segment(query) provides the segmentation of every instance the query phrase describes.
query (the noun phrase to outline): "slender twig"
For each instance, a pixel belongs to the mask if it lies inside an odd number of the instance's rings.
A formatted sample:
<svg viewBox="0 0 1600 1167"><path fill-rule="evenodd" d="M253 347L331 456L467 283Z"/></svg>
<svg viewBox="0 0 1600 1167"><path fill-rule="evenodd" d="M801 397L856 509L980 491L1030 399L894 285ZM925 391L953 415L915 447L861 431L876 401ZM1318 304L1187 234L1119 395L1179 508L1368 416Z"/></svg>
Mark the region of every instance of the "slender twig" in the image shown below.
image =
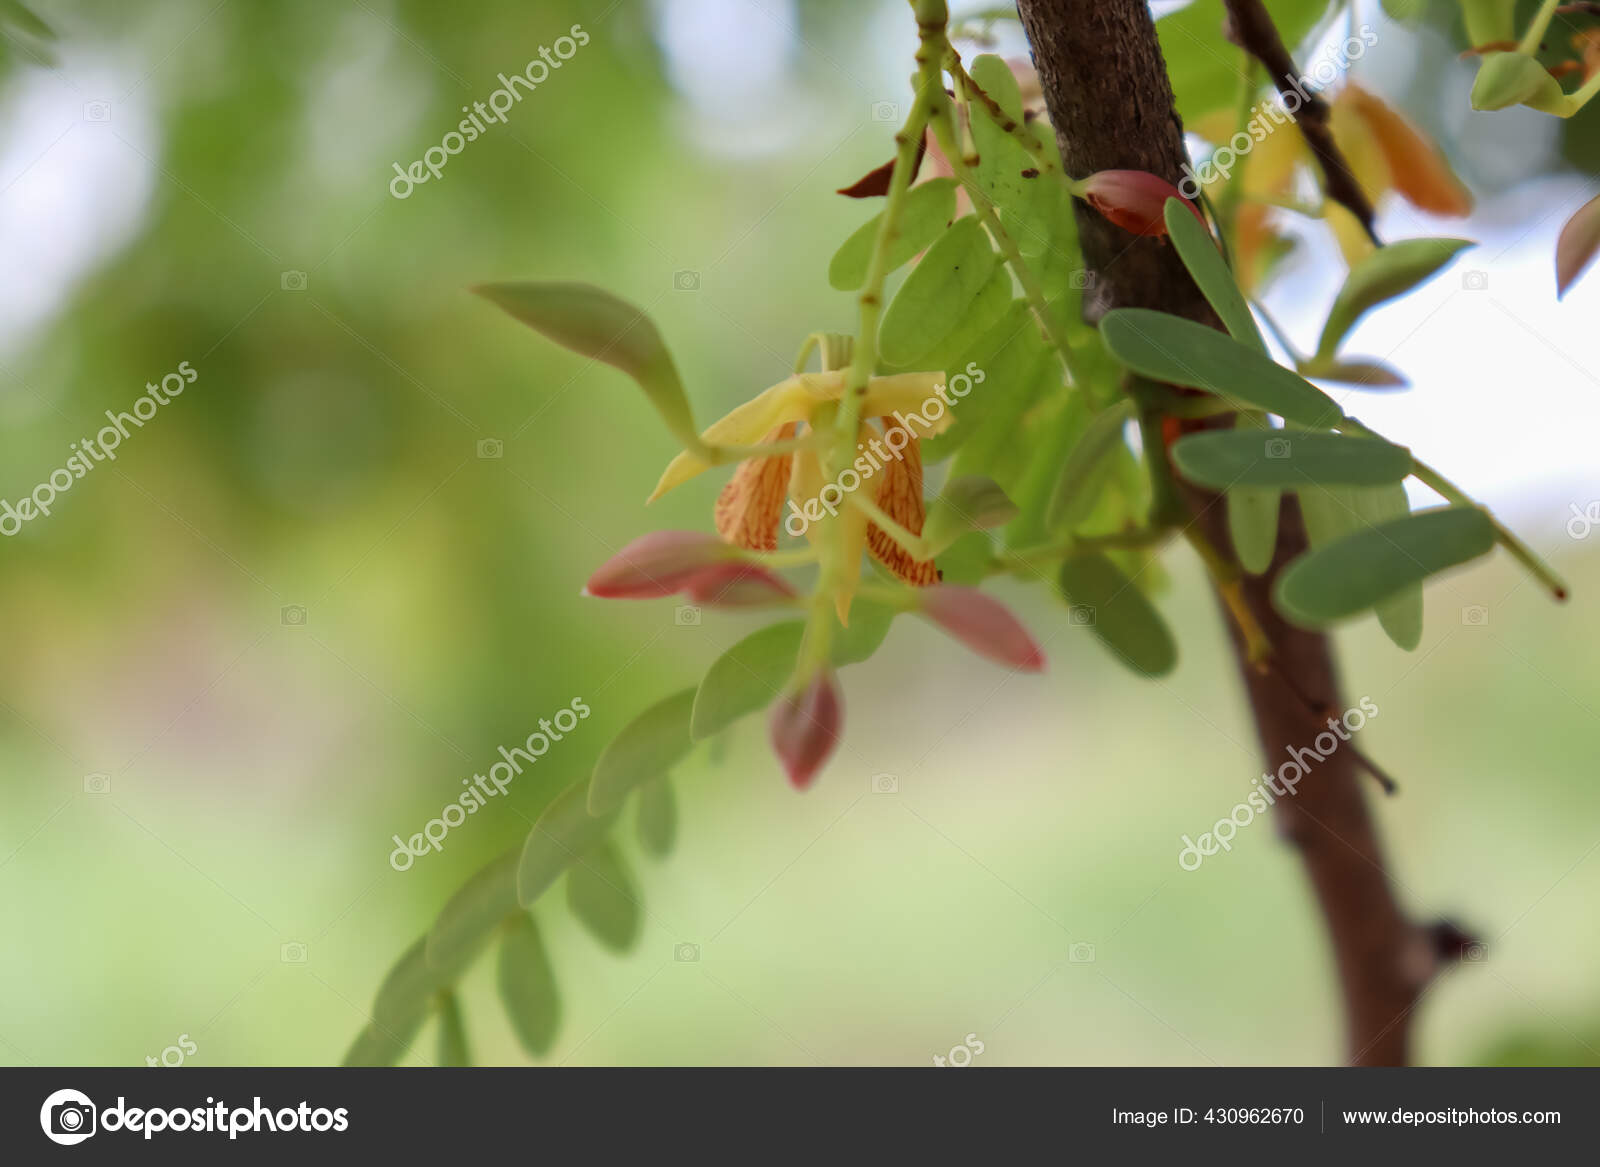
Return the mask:
<svg viewBox="0 0 1600 1167"><path fill-rule="evenodd" d="M1293 92L1299 104L1293 115L1322 171L1327 196L1350 210L1374 244L1382 244L1374 228L1374 209L1333 138L1329 123L1329 107L1321 98L1301 84L1298 70L1262 0L1226 0L1230 37L1265 66L1278 92L1286 97Z"/></svg>

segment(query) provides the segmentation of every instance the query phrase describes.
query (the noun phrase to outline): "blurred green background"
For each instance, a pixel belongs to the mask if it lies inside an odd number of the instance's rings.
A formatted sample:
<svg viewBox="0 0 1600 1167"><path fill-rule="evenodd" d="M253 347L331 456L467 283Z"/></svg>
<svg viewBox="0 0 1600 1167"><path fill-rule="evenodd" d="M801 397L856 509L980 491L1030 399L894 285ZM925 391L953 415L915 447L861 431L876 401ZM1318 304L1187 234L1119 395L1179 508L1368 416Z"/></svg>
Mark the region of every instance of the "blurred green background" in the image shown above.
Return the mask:
<svg viewBox="0 0 1600 1167"><path fill-rule="evenodd" d="M904 102L914 34L904 4L699 0L597 4L39 0L61 39L51 68L12 46L0 109L0 497L20 498L149 382L189 361L200 379L0 550L0 999L0 1062L138 1064L188 1036L194 1064L334 1063L364 1023L377 982L464 877L523 836L540 809L645 705L685 685L758 620L712 613L685 624L671 602L603 605L578 594L591 569L632 536L657 527L708 527L719 474L642 508L674 444L622 376L558 351L465 291L486 278L574 278L607 285L655 316L706 419L782 377L807 332L853 328L852 300L827 288L826 258L866 213L830 192L889 155L881 102ZM1261 766L1215 613L1187 551L1174 551L1167 615L1182 630L1179 672L1156 684L1124 674L1043 588L1000 585L1051 657L1043 679L1009 677L911 620L896 624L884 653L846 675L848 742L812 792L790 791L752 718L680 767L681 839L669 861L645 860L622 832L648 912L643 942L619 959L589 941L554 894L537 906L565 1001L553 1063L926 1064L975 1034L979 1064L1322 1063L1342 1056L1330 961L1297 863L1261 821L1195 874L1178 869L1179 835L1203 831L1244 795ZM1600 792L1594 783L1600 686L1600 540L1568 537L1569 508L1598 499L1592 282L1556 306L1548 268L1554 231L1594 184L1570 165L1595 136L1595 111L1565 129L1532 114L1468 115L1470 71L1446 37L1383 24L1383 40L1359 73L1448 145L1481 203L1469 225L1489 294L1472 296L1454 271L1357 334L1412 375L1415 389L1362 411L1496 506L1572 579L1575 602L1558 610L1501 558L1435 585L1422 647L1402 655L1367 621L1339 635L1348 688L1382 710L1360 740L1404 785L1379 811L1406 906L1455 916L1488 938L1487 951L1429 992L1418 1031L1425 1062L1600 1062ZM511 788L403 874L387 856L496 756L577 696L595 713ZM591 42L406 200L387 184L511 73L580 22ZM1330 245L1311 239L1272 303L1304 339L1341 277ZM463 983L468 1031L483 1062L520 1062L484 962ZM1391 234L1440 230L1391 208Z"/></svg>

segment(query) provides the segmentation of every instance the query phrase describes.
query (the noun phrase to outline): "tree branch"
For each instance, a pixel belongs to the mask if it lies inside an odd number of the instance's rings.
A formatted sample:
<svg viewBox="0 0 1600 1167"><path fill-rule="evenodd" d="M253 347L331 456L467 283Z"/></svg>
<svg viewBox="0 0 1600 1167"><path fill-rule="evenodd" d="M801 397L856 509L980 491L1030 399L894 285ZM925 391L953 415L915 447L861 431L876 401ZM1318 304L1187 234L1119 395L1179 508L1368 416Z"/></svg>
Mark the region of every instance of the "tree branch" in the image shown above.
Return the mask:
<svg viewBox="0 0 1600 1167"><path fill-rule="evenodd" d="M1352 750L1334 751L1310 771L1294 796L1276 802L1279 831L1298 850L1327 927L1342 988L1349 1060L1356 1065L1403 1064L1408 1060L1411 1013L1431 976L1473 942L1452 925L1418 926L1402 913L1386 875L1384 855L1360 785L1360 763ZM1187 156L1167 74L1146 0L1018 0L1067 172L1077 178L1102 169L1137 168L1177 183ZM1230 620L1238 662L1264 753L1276 769L1291 748L1306 749L1328 728L1318 710L1344 711L1327 637L1288 626L1268 600L1277 571L1307 547L1304 524L1292 495L1282 509L1276 561L1266 574L1245 580L1245 600L1275 647L1274 672L1265 674L1247 665L1245 647ZM1092 320L1112 307L1150 307L1221 327L1166 240L1134 238L1080 203L1076 210L1086 265L1094 275L1094 300L1085 310ZM1186 500L1195 520L1218 547L1231 546L1220 497L1192 490ZM1186 425L1230 424L1226 418L1191 420Z"/></svg>
<svg viewBox="0 0 1600 1167"><path fill-rule="evenodd" d="M1278 92L1287 99L1292 92L1297 102L1293 115L1322 171L1326 196L1350 210L1374 244L1382 245L1374 229L1374 210L1334 140L1329 124L1329 108L1317 94L1300 85L1298 70L1262 0L1224 0L1229 16L1228 36L1265 66Z"/></svg>

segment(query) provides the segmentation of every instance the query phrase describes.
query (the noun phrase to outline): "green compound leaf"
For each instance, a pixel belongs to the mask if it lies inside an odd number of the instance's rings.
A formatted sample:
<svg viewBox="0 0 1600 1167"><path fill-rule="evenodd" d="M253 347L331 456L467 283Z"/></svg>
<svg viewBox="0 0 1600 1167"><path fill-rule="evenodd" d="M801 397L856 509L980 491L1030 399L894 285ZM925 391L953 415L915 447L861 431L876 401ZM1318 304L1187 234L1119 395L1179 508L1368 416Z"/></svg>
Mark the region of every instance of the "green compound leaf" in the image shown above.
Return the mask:
<svg viewBox="0 0 1600 1167"><path fill-rule="evenodd" d="M1141 675L1156 677L1169 673L1176 664L1176 646L1165 622L1142 591L1104 554L1069 555L1062 565L1059 581L1061 592L1072 606L1070 617L1072 624L1089 626L1100 641L1124 664Z"/></svg>
<svg viewBox="0 0 1600 1167"><path fill-rule="evenodd" d="M1400 241L1377 249L1353 266L1331 309L1320 338L1316 354L1308 368L1311 375L1318 375L1315 370L1331 364L1336 350L1363 315L1378 305L1412 290L1438 272L1464 249L1475 245L1472 241L1452 238L1421 238Z"/></svg>
<svg viewBox="0 0 1600 1167"><path fill-rule="evenodd" d="M602 842L585 853L570 869L567 876L567 895L569 907L580 924L604 946L621 953L632 947L641 932L642 915L635 886L617 850L608 842Z"/></svg>
<svg viewBox="0 0 1600 1167"><path fill-rule="evenodd" d="M591 778L588 799L589 812L600 816L617 810L631 791L641 783L662 776L687 754L693 743L690 733L690 723L696 690L691 688L672 695L647 709L621 731L603 750L595 765Z"/></svg>
<svg viewBox="0 0 1600 1167"><path fill-rule="evenodd" d="M1331 398L1295 372L1274 363L1269 357L1211 328L1174 316L1145 309L1117 309L1106 314L1101 323L1101 334L1110 353L1135 372L1156 381L1204 389L1243 406L1261 410L1313 429L1329 428L1343 419L1343 412Z"/></svg>
<svg viewBox="0 0 1600 1167"><path fill-rule="evenodd" d="M987 234L976 219L969 216L957 221L934 242L917 266L912 271L885 312L879 335L879 350L883 360L891 365L909 366L957 328L972 303L992 275L997 259Z"/></svg>
<svg viewBox="0 0 1600 1167"><path fill-rule="evenodd" d="M1408 449L1382 440L1311 431L1234 430L1194 433L1179 438L1170 449L1176 466L1185 478L1197 484L1222 491L1239 485L1283 488L1304 486L1308 483L1327 485L1374 486L1399 483L1411 473L1412 459Z"/></svg>
<svg viewBox="0 0 1600 1167"><path fill-rule="evenodd" d="M1493 524L1484 512L1474 507L1449 507L1421 512L1364 528L1308 553L1291 564L1278 579L1274 600L1283 616L1304 627L1321 628L1366 610L1427 577L1488 553L1497 541Z"/></svg>
<svg viewBox="0 0 1600 1167"><path fill-rule="evenodd" d="M1169 237L1194 281L1234 339L1250 346L1265 354L1268 350L1246 300L1211 234L1180 199L1168 198L1164 207L1164 217Z"/></svg>
<svg viewBox="0 0 1600 1167"><path fill-rule="evenodd" d="M524 913L510 923L503 933L497 958L497 987L512 1029L523 1049L534 1059L542 1058L550 1050L559 1026L560 1000L554 974L534 920Z"/></svg>
<svg viewBox="0 0 1600 1167"><path fill-rule="evenodd" d="M669 778L663 777L646 783L640 788L636 822L637 837L643 852L657 859L669 855L675 844L678 826L678 815L675 794Z"/></svg>
<svg viewBox="0 0 1600 1167"><path fill-rule="evenodd" d="M899 233L888 249L887 271L891 272L901 267L940 236L955 215L957 183L951 178L935 178L912 188L906 195L899 223ZM856 291L865 285L871 256L882 220L881 211L852 234L833 256L828 269L828 281L835 290Z"/></svg>
<svg viewBox="0 0 1600 1167"><path fill-rule="evenodd" d="M615 819L615 814L596 817L587 808L589 784L580 779L555 798L535 823L524 843L517 869L517 888L519 905L526 908L536 901L571 863L605 834Z"/></svg>
<svg viewBox="0 0 1600 1167"><path fill-rule="evenodd" d="M564 282L514 282L477 285L472 290L552 340L584 356L610 364L628 374L639 384L670 430L689 451L704 452L679 375L659 332L643 311L593 285Z"/></svg>
<svg viewBox="0 0 1600 1167"><path fill-rule="evenodd" d="M516 892L516 873L522 851L520 847L508 851L480 869L445 903L428 934L425 949L427 964L452 980L472 961L504 920L519 910Z"/></svg>

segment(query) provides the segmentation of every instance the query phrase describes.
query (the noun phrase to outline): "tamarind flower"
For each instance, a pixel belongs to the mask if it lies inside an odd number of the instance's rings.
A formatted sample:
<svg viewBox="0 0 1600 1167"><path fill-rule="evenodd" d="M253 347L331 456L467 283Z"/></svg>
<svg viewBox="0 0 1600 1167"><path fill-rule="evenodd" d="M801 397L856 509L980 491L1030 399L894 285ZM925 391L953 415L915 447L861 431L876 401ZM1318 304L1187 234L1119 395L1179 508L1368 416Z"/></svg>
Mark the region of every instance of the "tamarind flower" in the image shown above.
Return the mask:
<svg viewBox="0 0 1600 1167"><path fill-rule="evenodd" d="M952 419L943 391L945 377L939 371L870 377L863 396L855 459L828 476L820 449L814 446L749 457L740 463L714 505L715 530L728 545L751 551L775 552L780 522L791 535L832 541L847 563L856 560L864 548L902 580L916 587L937 583L938 571L932 561L917 561L846 499L857 490L868 490L871 501L912 534L920 534L925 520L920 439L943 432ZM844 391L847 374L843 371L794 375L762 392L707 428L701 436L708 446L768 446L831 431L831 414ZM706 460L686 449L668 465L650 501L710 468ZM845 585L834 598L842 621L847 619L854 583Z"/></svg>

